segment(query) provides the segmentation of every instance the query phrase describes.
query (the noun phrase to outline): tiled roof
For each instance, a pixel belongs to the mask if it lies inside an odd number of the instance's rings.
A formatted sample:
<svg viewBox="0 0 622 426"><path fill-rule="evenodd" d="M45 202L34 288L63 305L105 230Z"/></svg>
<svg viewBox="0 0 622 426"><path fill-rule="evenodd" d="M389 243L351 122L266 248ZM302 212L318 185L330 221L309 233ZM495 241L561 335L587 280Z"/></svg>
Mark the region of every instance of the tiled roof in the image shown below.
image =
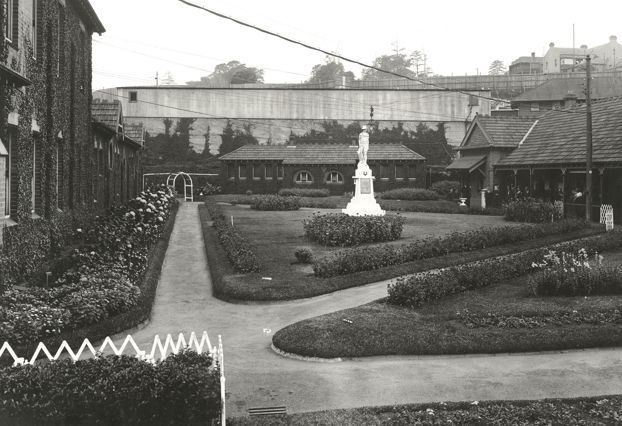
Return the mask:
<svg viewBox="0 0 622 426"><path fill-rule="evenodd" d="M467 170L471 172L481 165L486 161L487 156L468 156L455 160L449 165L447 167L448 170Z"/></svg>
<svg viewBox="0 0 622 426"><path fill-rule="evenodd" d="M351 146L343 144L302 144L297 146L275 145L246 145L230 153L224 155L219 159L224 160L282 160L284 164L355 164L357 159L357 146ZM401 144L370 144L368 155L368 160L400 160L423 161L425 158Z"/></svg>
<svg viewBox="0 0 622 426"><path fill-rule="evenodd" d="M539 63L541 64L543 61L543 57L522 56L512 62L512 66L513 65L521 63L534 63L538 64Z"/></svg>
<svg viewBox="0 0 622 426"><path fill-rule="evenodd" d="M580 105L570 110L564 111L550 111L543 115L522 144L497 164L499 166L541 165L550 164L585 164L586 158L586 105ZM592 107L593 117L592 121L593 131L593 163L622 163L622 97L601 100L594 102Z"/></svg>
<svg viewBox="0 0 622 426"><path fill-rule="evenodd" d="M512 103L517 102L558 101L562 101L565 96L569 93L574 93L579 100L585 100L585 78L557 78L549 80L534 88L512 99ZM591 86L592 99L600 99L609 97L622 95L622 77L602 77L598 78L593 78Z"/></svg>
<svg viewBox="0 0 622 426"><path fill-rule="evenodd" d="M135 124L135 123L130 124L126 123L124 126L124 130L125 136L130 138L138 143L143 144L144 140L145 129L142 123Z"/></svg>
<svg viewBox="0 0 622 426"><path fill-rule="evenodd" d="M116 132L119 123L121 119L121 113L122 109L119 100L109 101L94 99L92 105L92 116L93 120L104 125L112 130Z"/></svg>
<svg viewBox="0 0 622 426"><path fill-rule="evenodd" d="M512 148L516 147L535 122L535 118L512 116L502 116L494 117L477 115L465 137L464 144L458 150L464 150L470 148L468 138L475 127L479 125L488 141L490 147L507 147ZM483 146L479 144L477 146L473 145L473 148L482 148Z"/></svg>

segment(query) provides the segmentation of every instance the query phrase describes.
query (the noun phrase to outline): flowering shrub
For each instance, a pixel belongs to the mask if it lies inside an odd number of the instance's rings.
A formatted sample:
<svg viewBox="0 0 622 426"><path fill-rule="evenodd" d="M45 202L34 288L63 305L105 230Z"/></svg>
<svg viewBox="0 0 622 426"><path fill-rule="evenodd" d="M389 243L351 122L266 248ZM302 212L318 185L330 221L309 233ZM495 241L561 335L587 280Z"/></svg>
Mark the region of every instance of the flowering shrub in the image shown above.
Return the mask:
<svg viewBox="0 0 622 426"><path fill-rule="evenodd" d="M250 245L246 239L242 237L226 219L220 208L216 205L210 203L206 203L209 214L212 219L214 228L215 228L222 246L226 253L229 260L236 271L244 273L251 272L255 272L260 270L260 265L254 252L250 249Z"/></svg>
<svg viewBox="0 0 622 426"><path fill-rule="evenodd" d="M30 287L23 290L12 289L6 292L0 300L0 341L6 340L16 344L27 344L45 337L58 334L66 330L73 330L130 310L140 302L142 294L138 284L147 264L147 255L150 249L159 238L175 201L170 189L162 188L145 192L125 206L114 209L109 216L97 218L93 227L86 231L79 229L84 244L51 270L54 274L49 288Z"/></svg>
<svg viewBox="0 0 622 426"><path fill-rule="evenodd" d="M618 309L612 309L598 312L590 311L576 311L578 310L553 312L537 315L507 315L493 312L483 313L474 313L465 309L457 312L457 317L459 321L469 328L497 327L498 328L538 328L552 326L587 324L599 325L604 324L622 324L622 312Z"/></svg>
<svg viewBox="0 0 622 426"><path fill-rule="evenodd" d="M310 219L303 221L303 227L307 238L324 245L333 246L350 246L368 243L398 240L400 238L404 222L404 218L398 215L376 216L351 216L344 214L314 214Z"/></svg>
<svg viewBox="0 0 622 426"><path fill-rule="evenodd" d="M153 364L133 357L108 356L74 362L68 359L32 366L12 367L0 369L0 400L5 401L0 406L0 424L38 424L55 425L76 424L141 425L190 424L211 424L220 416L220 383L218 370L210 355L184 351Z"/></svg>
<svg viewBox="0 0 622 426"><path fill-rule="evenodd" d="M307 264L312 262L313 260L313 254L311 250L307 248L297 248L294 253L295 256L298 262L301 263Z"/></svg>
<svg viewBox="0 0 622 426"><path fill-rule="evenodd" d="M406 200L438 200L440 195L433 191L420 188L397 188L381 193L379 197L383 199Z"/></svg>
<svg viewBox="0 0 622 426"><path fill-rule="evenodd" d="M423 272L399 279L388 285L388 303L413 307L420 306L428 301L438 299L453 294L493 284L500 281L524 275L533 271L537 268L537 263L549 252L550 248L540 248L510 255L493 258L444 269ZM573 241L557 244L553 247L557 250L563 250L567 252L576 251L583 247L590 256L596 252L622 246L622 233L617 231Z"/></svg>
<svg viewBox="0 0 622 426"><path fill-rule="evenodd" d="M361 271L378 269L383 267L400 264L412 261L440 256L450 253L469 251L512 243L581 229L587 226L585 222L573 220L569 220L551 224L492 227L462 232L455 232L445 235L421 239L408 244L400 245L391 245L345 249L337 251L318 259L314 263L314 274L321 277L328 277L348 274Z"/></svg>
<svg viewBox="0 0 622 426"><path fill-rule="evenodd" d="M535 296L564 295L570 296L598 294L622 294L622 267L606 267L602 265L602 256L596 254L594 261L590 264L587 251L582 248L577 253L550 251L544 255L543 260L532 264L538 271L529 277L528 285Z"/></svg>
<svg viewBox="0 0 622 426"><path fill-rule="evenodd" d="M459 181L441 180L443 181L434 182L430 187L431 190L435 192L440 196L447 199L451 200L459 198L460 193L461 185Z"/></svg>
<svg viewBox="0 0 622 426"><path fill-rule="evenodd" d="M269 195L259 195L254 197L251 202L251 208L256 210L269 211L287 211L298 210L300 207L300 198L293 196Z"/></svg>
<svg viewBox="0 0 622 426"><path fill-rule="evenodd" d="M206 183L206 184L195 189L195 197L202 197L217 194L221 192L221 187L217 185L208 183Z"/></svg>
<svg viewBox="0 0 622 426"><path fill-rule="evenodd" d="M328 189L299 188L298 188L283 188L278 191L278 195L285 196L310 197L327 197L331 194Z"/></svg>
<svg viewBox="0 0 622 426"><path fill-rule="evenodd" d="M513 200L505 205L505 219L511 221L537 223L555 222L563 219L563 202L557 201L553 203L538 201L532 198Z"/></svg>

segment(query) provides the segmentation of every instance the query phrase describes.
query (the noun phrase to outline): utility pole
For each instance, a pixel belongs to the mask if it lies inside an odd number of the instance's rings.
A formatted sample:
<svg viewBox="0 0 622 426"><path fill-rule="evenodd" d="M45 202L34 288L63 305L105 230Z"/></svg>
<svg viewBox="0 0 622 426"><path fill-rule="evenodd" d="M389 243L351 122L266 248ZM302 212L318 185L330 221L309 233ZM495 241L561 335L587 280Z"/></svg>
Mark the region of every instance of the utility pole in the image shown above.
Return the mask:
<svg viewBox="0 0 622 426"><path fill-rule="evenodd" d="M591 82L591 59L589 55L586 55L586 111L587 121L586 126L587 130L586 139L586 188L585 192L586 208L586 221L591 222L592 204L592 127Z"/></svg>
<svg viewBox="0 0 622 426"><path fill-rule="evenodd" d="M159 74L157 71L155 77L156 87L158 87L159 83Z"/></svg>

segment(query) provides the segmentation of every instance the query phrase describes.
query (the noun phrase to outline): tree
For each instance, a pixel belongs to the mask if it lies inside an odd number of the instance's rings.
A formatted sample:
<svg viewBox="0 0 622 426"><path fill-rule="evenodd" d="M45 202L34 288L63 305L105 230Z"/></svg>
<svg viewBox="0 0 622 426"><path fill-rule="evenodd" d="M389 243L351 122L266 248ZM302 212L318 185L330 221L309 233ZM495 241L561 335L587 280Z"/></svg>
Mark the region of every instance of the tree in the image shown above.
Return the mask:
<svg viewBox="0 0 622 426"><path fill-rule="evenodd" d="M410 57L412 64L415 68L415 74L418 76L424 75L423 76L427 75L426 68L425 54L417 50L416 50L411 53Z"/></svg>
<svg viewBox="0 0 622 426"><path fill-rule="evenodd" d="M311 73L311 77L305 82L308 83L315 84L331 82L340 82L345 75L354 79L354 74L350 71L345 71L343 64L330 56L326 56L324 64L318 64L313 67Z"/></svg>
<svg viewBox="0 0 622 426"><path fill-rule="evenodd" d="M202 87L211 87L228 86L231 84L256 83L263 83L263 70L255 67L248 67L242 63L236 60L216 65L213 72L208 76L201 77L199 81L189 81L185 84Z"/></svg>
<svg viewBox="0 0 622 426"><path fill-rule="evenodd" d="M221 144L219 148L219 156L233 151L245 145L250 144L257 145L258 141L252 134L252 126L248 123L243 125L242 130L238 129L234 129L230 120L227 120L227 123L221 135Z"/></svg>
<svg viewBox="0 0 622 426"><path fill-rule="evenodd" d="M201 154L204 157L211 157L209 145L210 139L210 134L211 128L208 124L208 126L204 135L204 146L203 150Z"/></svg>
<svg viewBox="0 0 622 426"><path fill-rule="evenodd" d="M161 85L175 85L176 83L172 74L170 71L167 71L164 75L164 76L160 81Z"/></svg>
<svg viewBox="0 0 622 426"><path fill-rule="evenodd" d="M505 74L506 70L506 68L502 60L494 60L489 67L489 71L488 74L491 75L498 75Z"/></svg>
<svg viewBox="0 0 622 426"><path fill-rule="evenodd" d="M375 59L373 63L374 67L400 74L404 76L413 78L418 75L410 69L413 65L413 57L398 52L391 55L383 55ZM375 69L368 68L363 70L362 75L363 80L396 79L400 77L394 75L379 71Z"/></svg>

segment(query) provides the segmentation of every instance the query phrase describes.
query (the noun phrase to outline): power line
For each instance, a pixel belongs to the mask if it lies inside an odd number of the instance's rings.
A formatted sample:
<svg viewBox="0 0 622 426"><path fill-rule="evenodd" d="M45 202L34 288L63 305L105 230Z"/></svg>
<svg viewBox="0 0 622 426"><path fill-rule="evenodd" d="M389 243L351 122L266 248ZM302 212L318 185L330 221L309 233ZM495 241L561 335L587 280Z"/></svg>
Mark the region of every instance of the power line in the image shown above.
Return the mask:
<svg viewBox="0 0 622 426"><path fill-rule="evenodd" d="M216 16L233 22L246 27L300 46L352 63L381 72L433 87L445 91L455 92L488 100L494 101L505 102L506 100L471 93L455 89L451 89L432 83L426 82L422 80L387 70L353 59L307 44L262 28L223 14L199 5L197 5L185 0L177 0L191 7L199 9Z"/></svg>

